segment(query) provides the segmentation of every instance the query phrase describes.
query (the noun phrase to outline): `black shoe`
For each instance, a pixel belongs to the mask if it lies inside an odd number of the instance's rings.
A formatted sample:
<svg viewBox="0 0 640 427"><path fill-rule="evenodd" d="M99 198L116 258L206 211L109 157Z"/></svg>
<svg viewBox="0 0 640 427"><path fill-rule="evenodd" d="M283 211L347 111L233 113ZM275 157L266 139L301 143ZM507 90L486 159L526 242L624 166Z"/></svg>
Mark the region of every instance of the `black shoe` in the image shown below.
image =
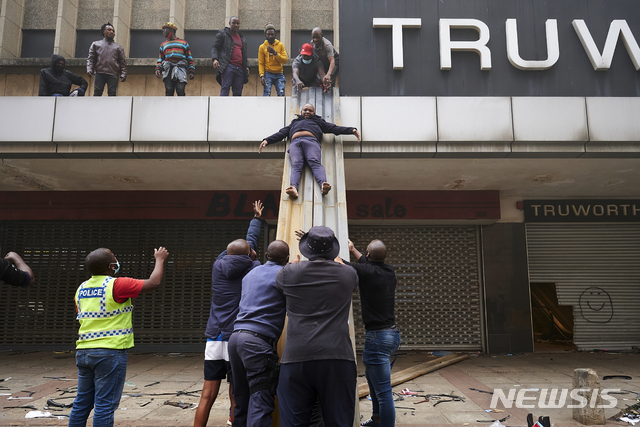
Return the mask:
<svg viewBox="0 0 640 427"><path fill-rule="evenodd" d="M380 424L380 422L376 422L372 419L374 418L370 418L360 424L361 426L366 427L372 427L379 426Z"/></svg>

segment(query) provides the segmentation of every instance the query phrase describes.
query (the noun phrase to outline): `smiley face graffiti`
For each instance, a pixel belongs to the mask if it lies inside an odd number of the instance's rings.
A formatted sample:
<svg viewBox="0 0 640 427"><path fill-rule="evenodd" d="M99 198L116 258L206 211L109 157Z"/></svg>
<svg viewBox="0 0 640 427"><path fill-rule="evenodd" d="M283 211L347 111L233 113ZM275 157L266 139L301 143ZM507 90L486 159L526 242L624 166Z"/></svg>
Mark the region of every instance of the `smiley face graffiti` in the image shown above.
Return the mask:
<svg viewBox="0 0 640 427"><path fill-rule="evenodd" d="M613 317L613 304L610 296L604 289L593 286L588 288L580 295L579 302L579 306L582 317L587 321L593 323L609 323Z"/></svg>

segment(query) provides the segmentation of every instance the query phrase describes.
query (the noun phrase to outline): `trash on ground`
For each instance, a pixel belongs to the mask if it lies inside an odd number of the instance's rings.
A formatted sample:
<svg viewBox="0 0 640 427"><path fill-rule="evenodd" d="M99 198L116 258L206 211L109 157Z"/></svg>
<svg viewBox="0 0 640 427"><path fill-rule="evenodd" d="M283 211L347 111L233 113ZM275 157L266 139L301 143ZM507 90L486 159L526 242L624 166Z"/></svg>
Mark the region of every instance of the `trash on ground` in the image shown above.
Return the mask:
<svg viewBox="0 0 640 427"><path fill-rule="evenodd" d="M193 404L194 403L185 403L181 401L177 402L166 401L165 400L164 405L168 405L178 407L182 409L186 409L190 408Z"/></svg>
<svg viewBox="0 0 640 427"><path fill-rule="evenodd" d="M130 381L125 381L124 385L131 387L136 387L135 383L134 383Z"/></svg>
<svg viewBox="0 0 640 427"><path fill-rule="evenodd" d="M469 390L485 393L489 394L493 394L493 392L482 390L474 388L469 388Z"/></svg>
<svg viewBox="0 0 640 427"><path fill-rule="evenodd" d="M640 403L636 403L636 404L628 406L612 417L610 419L618 421L622 421L634 425L640 421Z"/></svg>
<svg viewBox="0 0 640 427"><path fill-rule="evenodd" d="M398 372L393 373L391 376L391 386L393 387L411 380L422 375L426 374L469 358L468 354L459 355L461 354L452 353L448 355L437 358L427 362L416 365ZM364 383L358 386L358 397L362 398L369 395L369 388L368 384Z"/></svg>
<svg viewBox="0 0 640 427"><path fill-rule="evenodd" d="M155 381L157 382L154 382L150 384L145 385L144 387L149 387L155 385L160 384L160 381Z"/></svg>
<svg viewBox="0 0 640 427"><path fill-rule="evenodd" d="M619 379L632 380L632 377L627 375L608 375L603 377L603 380L615 379Z"/></svg>
<svg viewBox="0 0 640 427"><path fill-rule="evenodd" d="M49 398L46 403L47 405L48 406L62 408L71 408L73 407L73 403L67 403L69 404L55 402L53 399Z"/></svg>
<svg viewBox="0 0 640 427"><path fill-rule="evenodd" d="M62 419L67 418L70 416L61 414L59 415L54 415L47 411L46 412L38 411L29 411L25 416L25 418L53 418Z"/></svg>

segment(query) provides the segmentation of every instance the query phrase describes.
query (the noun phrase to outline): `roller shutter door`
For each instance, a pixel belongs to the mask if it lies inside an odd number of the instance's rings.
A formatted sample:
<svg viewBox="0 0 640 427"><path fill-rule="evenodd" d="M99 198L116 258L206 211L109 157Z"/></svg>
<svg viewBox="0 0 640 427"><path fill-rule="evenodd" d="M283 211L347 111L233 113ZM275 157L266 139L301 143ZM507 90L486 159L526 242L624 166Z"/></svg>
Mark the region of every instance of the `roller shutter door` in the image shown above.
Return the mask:
<svg viewBox="0 0 640 427"><path fill-rule="evenodd" d="M349 226L350 238L359 250L364 251L371 240L382 239L390 250L386 261L394 266L398 280L395 309L396 323L402 332L402 348L409 349L442 350L481 350L482 345L481 326L481 300L480 296L477 227L437 226ZM354 320L356 331L356 346L361 349L364 345L364 327L362 323L359 295L357 291L354 295Z"/></svg>
<svg viewBox="0 0 640 427"><path fill-rule="evenodd" d="M73 300L77 287L90 276L84 266L84 259L91 250L101 247L111 248L123 268L118 275L138 278L148 278L154 266L153 247L164 246L171 252L166 264L164 280L159 289L133 300L134 309L133 318L136 347L158 350L179 351L201 348L204 344L204 332L210 309L211 287L211 268L214 260L231 240L246 237L248 221L155 221L11 221L2 223L2 249L5 253L11 250L20 253L33 270L37 281L35 286L25 289L2 285L3 298L0 311L0 347L16 349L37 346L41 348L74 348L78 329ZM259 256L263 253L261 239L259 246Z"/></svg>
<svg viewBox="0 0 640 427"><path fill-rule="evenodd" d="M530 279L531 283L555 283L559 304L573 306L574 330L574 344L581 350L604 349L628 349L634 346L640 346L640 311L637 306L638 296L640 292L640 224L527 224L527 239Z"/></svg>

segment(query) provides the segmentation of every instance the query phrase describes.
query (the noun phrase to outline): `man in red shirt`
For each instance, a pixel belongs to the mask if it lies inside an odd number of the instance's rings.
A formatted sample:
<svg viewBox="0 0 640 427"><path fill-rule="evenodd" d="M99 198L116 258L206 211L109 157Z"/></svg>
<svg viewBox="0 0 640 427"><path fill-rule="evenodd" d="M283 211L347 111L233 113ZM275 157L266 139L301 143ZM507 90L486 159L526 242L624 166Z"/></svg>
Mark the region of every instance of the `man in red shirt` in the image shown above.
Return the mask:
<svg viewBox="0 0 640 427"><path fill-rule="evenodd" d="M77 313L77 318L80 322L79 338L76 344L76 364L78 368L77 394L69 420L69 427L85 427L90 412L94 410L93 425L109 427L114 426L114 412L118 408L126 376L127 360L127 350L134 346L131 298L137 298L139 294L153 291L160 285L164 272L164 262L169 252L163 247L154 250L155 265L152 273L146 281L120 277L111 277L120 271L120 264L112 252L105 248L96 249L87 255L85 264L92 277L80 285L74 299Z"/></svg>
<svg viewBox="0 0 640 427"><path fill-rule="evenodd" d="M240 24L238 17L232 16L229 22L229 27L226 27L218 32L212 48L212 55L213 67L217 72L216 79L221 85L220 96L228 96L231 88L233 88L233 96L241 96L243 87L248 81L249 69L247 63L247 45L246 40L243 35L239 32Z"/></svg>

